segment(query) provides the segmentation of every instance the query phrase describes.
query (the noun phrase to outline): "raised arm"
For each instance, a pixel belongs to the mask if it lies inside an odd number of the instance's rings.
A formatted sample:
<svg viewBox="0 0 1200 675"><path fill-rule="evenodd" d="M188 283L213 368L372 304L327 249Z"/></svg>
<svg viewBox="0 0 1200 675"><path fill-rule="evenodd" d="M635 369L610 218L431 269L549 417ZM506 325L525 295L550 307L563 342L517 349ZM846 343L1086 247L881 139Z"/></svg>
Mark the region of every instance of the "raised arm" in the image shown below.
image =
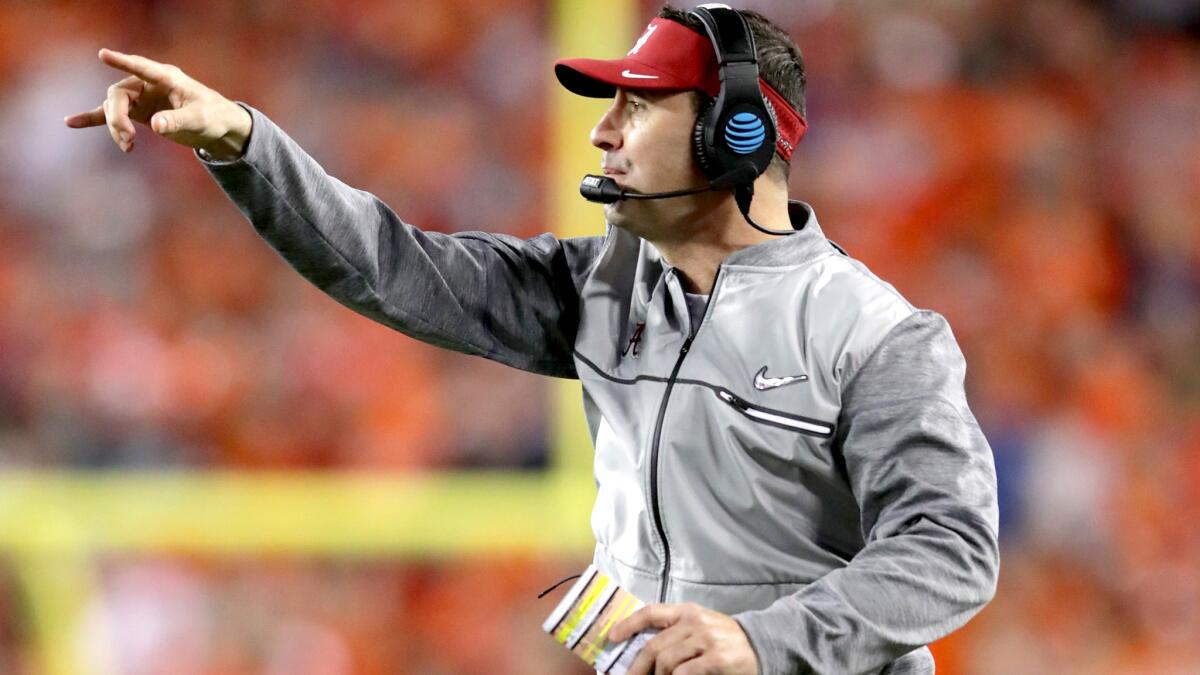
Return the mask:
<svg viewBox="0 0 1200 675"><path fill-rule="evenodd" d="M356 311L418 339L453 350L484 356L514 367L547 375L575 377L572 351L578 319L579 289L604 240L598 237L559 240L548 233L528 240L480 232L451 235L424 232L406 223L374 195L350 187L330 175L271 120L245 103L231 101L172 65L104 49L98 55L103 62L130 75L111 86L103 103L93 110L65 117L63 122L74 129L106 125L114 141L125 152L132 151L138 123L175 142L193 149L215 180L260 233L299 272L335 299Z"/></svg>
<svg viewBox="0 0 1200 675"><path fill-rule="evenodd" d="M603 242L601 236L560 240L547 233L530 239L478 232L449 235L423 231L403 221L375 195L351 187L331 176L277 125L253 107L240 103L253 116L253 131L243 157L227 162L202 160L212 176L258 231L296 270L345 306L418 339L456 351L480 355L523 370L563 377L575 377L572 351L577 322L579 289Z"/></svg>

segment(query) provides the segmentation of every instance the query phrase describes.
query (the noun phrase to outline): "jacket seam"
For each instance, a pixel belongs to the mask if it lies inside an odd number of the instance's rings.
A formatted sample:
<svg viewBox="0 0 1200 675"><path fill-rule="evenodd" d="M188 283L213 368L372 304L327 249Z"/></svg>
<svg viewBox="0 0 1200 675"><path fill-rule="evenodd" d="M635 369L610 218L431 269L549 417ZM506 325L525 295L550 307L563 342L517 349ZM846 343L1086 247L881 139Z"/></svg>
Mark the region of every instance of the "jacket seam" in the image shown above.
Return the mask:
<svg viewBox="0 0 1200 675"><path fill-rule="evenodd" d="M619 384L628 385L632 386L642 381L648 381L661 383L665 383L669 378L662 376L644 374L638 375L632 378L621 378L607 372L594 362L577 350L573 350L574 356L580 360L604 379Z"/></svg>
<svg viewBox="0 0 1200 675"><path fill-rule="evenodd" d="M613 383L632 387L640 382L666 383L670 379L651 375L639 375L633 378L620 378L606 372L576 349L574 356L603 378ZM765 412L784 416L799 421L811 424L828 426L832 430L836 431L836 422L829 422L788 410L780 410L750 403L754 407ZM702 387L721 397L722 392L733 392L726 387L694 378L676 378L676 384ZM781 425L766 420L750 418L753 423L779 428L796 433L823 438L830 438L834 432L818 433ZM743 416L750 417L744 412L739 410L735 407Z"/></svg>
<svg viewBox="0 0 1200 675"><path fill-rule="evenodd" d="M718 582L697 580L671 575L672 580L696 585L709 586L726 586L730 587L743 586L771 586L794 585L809 585L815 582L815 579L787 581L758 581L736 582ZM612 552L611 547L597 543L604 548L606 556L620 565L649 576L658 576L660 572L643 568L629 563Z"/></svg>
<svg viewBox="0 0 1200 675"><path fill-rule="evenodd" d="M905 306L909 309L909 314L892 326L869 351L868 355L854 372L847 379L846 384L840 389L843 393L853 385L864 366L873 359L876 353L896 329L917 314L927 310L918 309L892 286L884 282L872 273L861 268L861 262L849 256L845 256L850 268L860 276L901 302Z"/></svg>
<svg viewBox="0 0 1200 675"><path fill-rule="evenodd" d="M846 259L855 272L894 297L914 312L919 310L891 285L883 281L876 275L868 270L863 269L861 261L847 256Z"/></svg>
<svg viewBox="0 0 1200 675"><path fill-rule="evenodd" d="M829 257L843 257L835 251L820 253L808 259L794 264L784 265L758 265L750 263L731 263L723 264L724 268L730 272L745 274L785 274L814 265Z"/></svg>
<svg viewBox="0 0 1200 675"><path fill-rule="evenodd" d="M846 384L842 387L843 401L844 408L844 393L848 390L853 387L859 375L862 371L875 357L878 352L891 336L895 332L904 324L914 317L930 310L922 310L913 308L908 315L893 325L879 340L869 351L866 357L859 366L847 379Z"/></svg>
<svg viewBox="0 0 1200 675"><path fill-rule="evenodd" d="M814 583L814 580L792 581L759 581L737 582L724 582L702 581L684 578L672 575L672 580L695 585L708 586L725 586L729 587L752 586L770 586L793 585L808 585Z"/></svg>
<svg viewBox="0 0 1200 675"><path fill-rule="evenodd" d="M582 276L583 281L580 285L581 289L591 277L595 271L603 257L608 251L612 244L613 238L613 226L608 226L605 233L604 240L594 259ZM580 301L582 304L582 293L579 293Z"/></svg>
<svg viewBox="0 0 1200 675"><path fill-rule="evenodd" d="M656 577L661 574L656 571L647 569L631 564L615 555L612 551L610 547L597 541L597 545L603 547L607 556L617 563L623 566L648 576Z"/></svg>

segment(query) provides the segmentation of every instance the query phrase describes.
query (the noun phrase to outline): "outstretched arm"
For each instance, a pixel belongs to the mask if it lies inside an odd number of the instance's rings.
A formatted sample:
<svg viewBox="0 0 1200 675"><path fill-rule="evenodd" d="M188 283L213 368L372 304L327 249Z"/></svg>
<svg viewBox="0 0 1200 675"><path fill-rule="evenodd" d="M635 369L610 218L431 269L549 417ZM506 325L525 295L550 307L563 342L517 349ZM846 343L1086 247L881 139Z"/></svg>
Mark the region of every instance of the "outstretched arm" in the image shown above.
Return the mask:
<svg viewBox="0 0 1200 675"><path fill-rule="evenodd" d="M184 73L179 67L102 48L99 60L129 75L109 87L105 100L96 109L64 117L64 124L75 129L104 125L121 151L132 152L139 124L174 142L192 148L214 178L265 239L300 273L340 302L369 317L423 341L454 350L481 355L518 368L549 375L575 377L572 350L578 317L578 291L603 242L599 237L558 240L548 233L528 240L479 232L450 235L424 232L404 222L375 196L348 186L329 175L272 121L246 104L230 100Z"/></svg>
<svg viewBox="0 0 1200 675"><path fill-rule="evenodd" d="M548 233L529 239L479 232L449 235L423 231L403 221L375 195L351 187L326 173L299 145L260 111L238 102L253 118L253 130L242 156L225 162L201 159L212 176L264 238L301 274L344 305L422 341L457 351L484 356L513 367L553 376L576 377L572 353L578 318L578 291L603 242L601 237L558 239Z"/></svg>

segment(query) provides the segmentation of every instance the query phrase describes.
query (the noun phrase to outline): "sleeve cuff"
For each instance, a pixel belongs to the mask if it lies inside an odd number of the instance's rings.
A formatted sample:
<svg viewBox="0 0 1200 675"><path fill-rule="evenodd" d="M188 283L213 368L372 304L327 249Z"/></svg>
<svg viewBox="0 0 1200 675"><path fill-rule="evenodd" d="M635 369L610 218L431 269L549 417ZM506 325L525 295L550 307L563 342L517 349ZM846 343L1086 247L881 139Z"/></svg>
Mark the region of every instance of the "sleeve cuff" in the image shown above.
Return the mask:
<svg viewBox="0 0 1200 675"><path fill-rule="evenodd" d="M216 159L203 149L193 148L194 155L202 162L211 165L228 165L237 163L242 161L246 158L250 151L250 146L255 134L256 121L251 128L250 134L247 138L244 146L242 154L237 157L226 160ZM236 104L247 110L253 121L255 116L252 108L247 104L241 101L235 101Z"/></svg>
<svg viewBox="0 0 1200 675"><path fill-rule="evenodd" d="M757 671L758 675L765 675L773 670L768 667L765 642L767 638L759 632L759 627L749 613L740 613L731 617L741 626L755 654L758 667Z"/></svg>

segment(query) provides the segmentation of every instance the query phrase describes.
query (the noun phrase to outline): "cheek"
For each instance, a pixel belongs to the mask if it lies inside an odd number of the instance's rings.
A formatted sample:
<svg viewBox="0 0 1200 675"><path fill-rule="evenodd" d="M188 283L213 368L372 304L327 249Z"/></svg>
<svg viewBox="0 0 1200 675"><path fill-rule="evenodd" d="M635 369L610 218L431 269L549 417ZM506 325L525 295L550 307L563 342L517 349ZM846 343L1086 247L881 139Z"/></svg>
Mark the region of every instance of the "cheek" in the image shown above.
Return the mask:
<svg viewBox="0 0 1200 675"><path fill-rule="evenodd" d="M637 137L629 139L632 151L631 156L641 158L634 160L635 170L647 177L662 179L666 178L685 179L699 173L692 154L692 127L685 122L672 120L669 124L650 126L641 129Z"/></svg>
<svg viewBox="0 0 1200 675"><path fill-rule="evenodd" d="M672 144L674 151L672 155L675 160L675 164L679 171L689 175L697 172L698 168L694 159L692 145L692 127L689 125L685 127L681 125L677 136Z"/></svg>

